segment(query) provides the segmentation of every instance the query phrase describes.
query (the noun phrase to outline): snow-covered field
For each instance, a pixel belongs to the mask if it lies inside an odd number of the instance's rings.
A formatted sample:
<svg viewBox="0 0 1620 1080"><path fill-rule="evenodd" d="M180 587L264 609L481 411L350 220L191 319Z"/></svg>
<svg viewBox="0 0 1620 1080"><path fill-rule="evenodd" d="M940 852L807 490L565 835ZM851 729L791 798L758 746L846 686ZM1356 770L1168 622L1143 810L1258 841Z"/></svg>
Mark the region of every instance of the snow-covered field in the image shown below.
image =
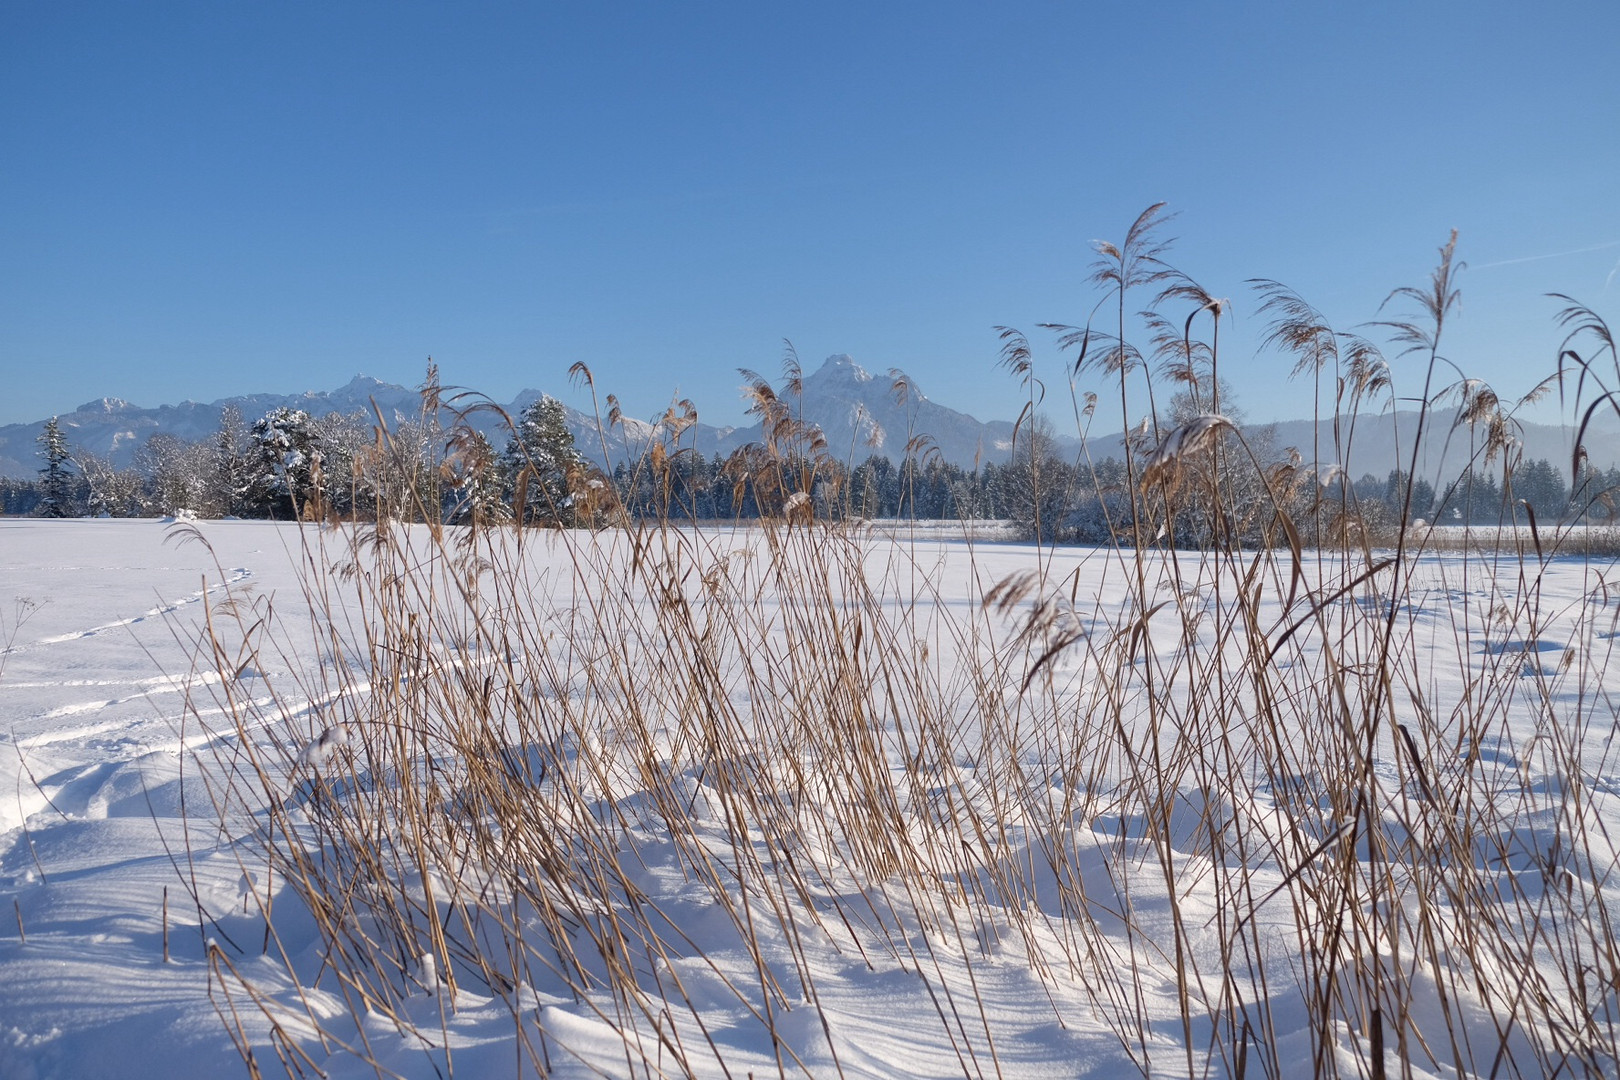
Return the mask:
<svg viewBox="0 0 1620 1080"><path fill-rule="evenodd" d="M557 535L437 548L424 528L353 537L270 523L0 520L0 1078L249 1075L394 1076L1095 1076L1614 1075L1620 1060L1617 705L1620 570L1611 562L1434 554L1401 563L1326 555L1147 556L871 531L849 538L813 530Z"/></svg>

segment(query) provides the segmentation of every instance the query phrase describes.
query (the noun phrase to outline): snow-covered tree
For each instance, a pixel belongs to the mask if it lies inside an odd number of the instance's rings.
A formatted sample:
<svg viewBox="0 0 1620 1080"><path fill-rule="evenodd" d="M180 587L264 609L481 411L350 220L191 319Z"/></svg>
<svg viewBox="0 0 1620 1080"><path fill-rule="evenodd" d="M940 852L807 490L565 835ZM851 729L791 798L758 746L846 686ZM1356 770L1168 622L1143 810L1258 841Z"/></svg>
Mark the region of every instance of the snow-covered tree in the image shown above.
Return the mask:
<svg viewBox="0 0 1620 1080"><path fill-rule="evenodd" d="M133 469L117 469L109 458L82 452L75 460L83 475L87 486L87 507L89 513L96 516L123 517L137 517L146 513L145 487L142 476Z"/></svg>
<svg viewBox="0 0 1620 1080"><path fill-rule="evenodd" d="M422 477L426 444L420 422L410 419L387 431L373 425L369 442L362 445L354 439L358 432L347 425L328 425L322 428L323 445L332 440L327 453L332 464L348 463L349 486L345 492L335 471L328 478L328 492L333 505L344 513L414 521L420 517L437 517L434 492L423 490ZM359 417L342 418L354 423Z"/></svg>
<svg viewBox="0 0 1620 1080"><path fill-rule="evenodd" d="M362 412L347 414L333 412L312 421L311 503L306 511L310 517L324 517L330 514L350 516L362 510L370 510L376 497L365 474L363 459L377 446L377 430L373 418Z"/></svg>
<svg viewBox="0 0 1620 1080"><path fill-rule="evenodd" d="M251 484L252 500L258 512L272 516L322 519L332 514L350 515L375 497L367 471L367 451L376 442L374 427L361 412L348 415L332 413L315 420L306 411L280 407L254 423L250 437Z"/></svg>
<svg viewBox="0 0 1620 1080"><path fill-rule="evenodd" d="M564 407L554 398L543 396L525 409L503 455L514 510L521 521L560 524L572 524L571 479L581 470L583 459L574 446L574 437L568 427Z"/></svg>
<svg viewBox="0 0 1620 1080"><path fill-rule="evenodd" d="M297 517L312 495L311 473L319 454L310 416L306 411L280 407L254 423L251 431L252 453L252 470L250 486L253 501L262 512L274 517Z"/></svg>
<svg viewBox="0 0 1620 1080"><path fill-rule="evenodd" d="M71 459L66 440L56 417L52 417L45 425L37 440L40 446L39 455L46 463L40 470L39 489L41 498L35 511L41 516L49 518L62 518L74 515L77 511L73 496L74 478L69 469Z"/></svg>
<svg viewBox="0 0 1620 1080"><path fill-rule="evenodd" d="M1075 489L1074 469L1058 456L1055 429L1045 417L1037 415L1020 434L1011 460L998 472L999 490L996 495L1000 513L1015 523L1022 534L1038 543L1050 543L1063 537Z"/></svg>
<svg viewBox="0 0 1620 1080"><path fill-rule="evenodd" d="M208 501L217 513L226 516L245 515L251 511L254 495L253 446L246 423L239 408L227 404L221 412L220 427L214 438L212 469L207 484Z"/></svg>
<svg viewBox="0 0 1620 1080"><path fill-rule="evenodd" d="M452 494L454 501L446 515L448 522L478 526L503 522L508 519L508 509L502 498L500 461L493 447L482 433L466 425L457 425L449 436L447 457L441 469L442 486Z"/></svg>
<svg viewBox="0 0 1620 1080"><path fill-rule="evenodd" d="M157 513L170 515L188 513L210 516L218 514L218 508L210 504L207 494L208 479L212 464L212 446L208 443L187 442L171 434L161 432L152 435L135 454L135 465L146 478L152 509Z"/></svg>

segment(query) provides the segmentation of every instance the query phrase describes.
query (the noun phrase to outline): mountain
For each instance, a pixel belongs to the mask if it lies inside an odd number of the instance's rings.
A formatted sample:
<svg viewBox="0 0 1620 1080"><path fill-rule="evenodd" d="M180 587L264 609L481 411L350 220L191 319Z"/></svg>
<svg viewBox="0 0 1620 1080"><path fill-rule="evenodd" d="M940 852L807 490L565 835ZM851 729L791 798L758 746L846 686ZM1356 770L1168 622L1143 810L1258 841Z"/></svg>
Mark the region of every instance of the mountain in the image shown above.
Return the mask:
<svg viewBox="0 0 1620 1080"><path fill-rule="evenodd" d="M944 460L972 469L976 463L1005 461L1012 452L1013 422L982 421L929 400L914 379L899 370L880 378L867 372L845 353L829 357L818 370L802 379L802 411L805 418L821 427L833 457L858 463L875 452L897 459L905 457L908 439L926 435Z"/></svg>
<svg viewBox="0 0 1620 1080"><path fill-rule="evenodd" d="M803 397L796 407L807 420L822 427L834 456L861 461L874 452L901 458L909 433L930 435L946 460L971 468L976 461L1004 461L1010 453L1012 423L1001 421L984 422L929 401L906 375L875 378L846 355L830 356L818 371L803 378ZM109 458L117 467L128 467L141 444L160 432L188 440L204 439L218 431L222 409L233 404L249 424L277 408L289 407L320 416L335 412L373 414L374 407L392 424L420 416L420 400L415 390L360 375L336 390L288 395L265 393L147 408L114 398L98 399L57 417L72 450ZM569 421L580 450L596 462L610 465L639 455L656 432L652 422L626 416L621 424L599 430L595 418L569 408ZM36 440L44 424L43 420L0 427L0 476L32 478L40 467ZM705 456L724 455L762 438L761 426L731 427L698 423L683 433L680 442ZM470 419L498 448L505 443L504 421L495 410L482 410ZM530 388L500 407L513 418L542 394ZM911 390L902 404L892 394L895 377L906 378Z"/></svg>
<svg viewBox="0 0 1620 1080"><path fill-rule="evenodd" d="M249 424L280 406L303 410L318 416L334 412L371 414L373 399L391 421L421 414L417 392L358 374L347 384L333 391L285 395L264 393L223 399L206 404L189 401L147 409L117 398L100 398L56 417L74 453L86 452L111 459L118 468L130 465L136 450L154 434L165 433L190 441L208 438L218 431L223 408L235 404ZM40 467L36 440L46 420L0 427L0 476L32 478Z"/></svg>
<svg viewBox="0 0 1620 1080"><path fill-rule="evenodd" d="M209 438L219 430L222 411L234 405L248 424L281 407L300 409L318 418L332 413L381 415L391 426L420 418L421 402L418 391L359 374L336 390L293 394L261 393L231 397L204 404L190 401L148 409L117 398L100 398L56 417L72 451L110 459L117 468L129 467L140 447L155 434L169 434L189 442ZM44 419L31 423L0 426L0 477L33 478L41 465L36 441L45 424ZM609 464L638 454L652 433L652 424L627 418L622 427L605 432ZM700 425L684 437L682 445L690 445L694 436L703 453L728 453L750 439L737 437L737 429ZM593 417L569 408L569 422L582 453L601 460L603 441ZM492 408L474 412L469 420L499 448L504 446L508 435L504 418ZM526 390L500 408L515 419L525 407L542 396L539 390ZM446 406L441 418L449 424L452 411Z"/></svg>
<svg viewBox="0 0 1620 1080"><path fill-rule="evenodd" d="M1357 419L1348 460L1336 461L1333 450L1331 425L1324 425L1319 456L1324 463L1338 464L1356 480L1370 472L1381 479L1397 466L1405 471L1410 466L1418 416L1413 410L1364 416ZM1472 437L1468 426L1459 423L1457 410L1436 410L1427 419L1416 471L1420 478L1449 480L1460 474L1472 459L1483 465L1483 456L1478 453L1484 432ZM1513 433L1520 442L1524 461L1546 459L1567 476L1570 470L1574 430L1563 426L1525 423ZM1584 439L1592 465L1602 469L1620 465L1620 430L1612 415L1598 417ZM1270 424L1274 446L1297 448L1306 461L1312 459L1313 423L1301 420ZM1341 418L1340 432L1348 432L1349 417Z"/></svg>
<svg viewBox="0 0 1620 1080"><path fill-rule="evenodd" d="M926 435L944 460L969 469L986 462L1004 463L1011 454L1013 423L1002 420L982 421L929 400L914 379L899 371L875 377L847 355L834 355L801 380L802 396L789 404L803 419L822 428L832 457L857 463L874 453L901 459L909 437ZM332 412L373 414L374 407L391 425L420 416L420 397L411 389L358 375L336 390L289 395L264 393L224 399L206 404L190 401L146 409L116 398L99 398L57 418L72 449L110 458L120 468L130 464L137 449L154 434L165 433L187 440L206 439L218 430L222 409L233 404L249 424L278 407L301 409L319 417ZM1357 420L1351 461L1339 463L1356 479L1368 473L1381 477L1409 460L1416 413L1365 414ZM578 447L593 460L609 465L638 456L656 432L652 423L627 417L621 424L599 432L595 419L575 410L567 410ZM1454 412L1431 413L1419 474L1429 478L1456 476L1469 458L1468 431L1454 427ZM33 478L40 467L36 441L44 420L0 427L0 477ZM761 426L719 427L698 423L683 433L681 443L706 456L725 454L762 439ZM1567 472L1571 432L1557 425L1524 424L1521 434L1527 459L1545 458ZM1275 452L1296 447L1307 462L1312 458L1313 433L1310 421L1291 421L1247 429L1252 443L1269 442ZM1592 464L1605 468L1620 464L1620 428L1606 417L1587 435ZM471 418L498 448L505 445L504 420L491 409ZM1122 456L1122 437L1115 433L1091 438L1088 452L1093 459ZM1083 452L1079 439L1059 433L1052 438L1053 452L1072 461ZM513 418L542 394L527 389L502 409ZM1323 435L1322 461L1334 464L1330 434Z"/></svg>

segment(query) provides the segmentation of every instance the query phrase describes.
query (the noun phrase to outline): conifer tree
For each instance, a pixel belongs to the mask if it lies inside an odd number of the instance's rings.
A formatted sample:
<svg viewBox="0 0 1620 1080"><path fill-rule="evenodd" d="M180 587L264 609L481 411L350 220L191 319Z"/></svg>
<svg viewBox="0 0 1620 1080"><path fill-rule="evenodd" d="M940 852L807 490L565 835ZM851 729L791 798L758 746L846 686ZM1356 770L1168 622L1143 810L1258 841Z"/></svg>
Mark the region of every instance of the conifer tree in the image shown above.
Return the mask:
<svg viewBox="0 0 1620 1080"><path fill-rule="evenodd" d="M40 497L36 512L41 516L49 518L64 518L73 515L72 477L67 467L71 461L65 437L60 428L58 418L52 417L45 425L37 441L41 448L38 455L47 463L40 471L39 489Z"/></svg>
<svg viewBox="0 0 1620 1080"><path fill-rule="evenodd" d="M253 451L248 429L242 414L235 405L227 405L221 410L220 427L214 438L214 452L211 476L209 480L210 498L218 513L228 516L244 515L249 512L254 498Z"/></svg>
<svg viewBox="0 0 1620 1080"><path fill-rule="evenodd" d="M515 512L521 521L554 524L572 524L571 480L581 468L583 459L575 448L573 435L567 426L565 408L554 398L543 396L525 409L503 455Z"/></svg>
<svg viewBox="0 0 1620 1080"><path fill-rule="evenodd" d="M311 417L304 411L281 406L254 423L250 436L253 447L253 473L252 480L254 499L269 516L283 518L299 516L314 494L314 471L318 461L319 448Z"/></svg>

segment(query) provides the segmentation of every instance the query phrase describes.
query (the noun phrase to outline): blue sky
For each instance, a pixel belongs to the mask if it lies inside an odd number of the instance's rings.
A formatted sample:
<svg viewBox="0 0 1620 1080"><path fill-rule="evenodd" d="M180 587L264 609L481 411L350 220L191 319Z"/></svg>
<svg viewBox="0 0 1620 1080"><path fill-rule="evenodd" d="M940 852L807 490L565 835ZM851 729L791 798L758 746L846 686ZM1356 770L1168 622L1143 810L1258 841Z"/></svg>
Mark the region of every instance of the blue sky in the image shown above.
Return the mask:
<svg viewBox="0 0 1620 1080"><path fill-rule="evenodd" d="M710 423L740 422L737 367L776 372L786 337L809 367L843 351L874 372L903 367L933 400L987 418L1015 415L1019 390L996 366L996 326L1082 320L1096 299L1086 283L1093 238L1118 239L1143 207L1163 199L1175 210L1173 262L1235 307L1223 362L1252 420L1308 415L1309 388L1286 382L1287 361L1255 353L1262 326L1244 279L1282 279L1347 329L1372 318L1391 288L1424 281L1450 228L1460 229L1464 307L1446 354L1511 396L1551 370L1558 338L1545 292L1569 291L1620 322L1620 9L1610 0L1581 4L489 4L4 4L0 11L0 360L8 376L0 423L38 419L106 394L149 405L251 392L336 388L357 372L414 385L432 354L445 380L507 400L525 386L569 394L565 371L579 359L637 416L689 395ZM1041 369L1060 385L1062 357L1045 348Z"/></svg>

